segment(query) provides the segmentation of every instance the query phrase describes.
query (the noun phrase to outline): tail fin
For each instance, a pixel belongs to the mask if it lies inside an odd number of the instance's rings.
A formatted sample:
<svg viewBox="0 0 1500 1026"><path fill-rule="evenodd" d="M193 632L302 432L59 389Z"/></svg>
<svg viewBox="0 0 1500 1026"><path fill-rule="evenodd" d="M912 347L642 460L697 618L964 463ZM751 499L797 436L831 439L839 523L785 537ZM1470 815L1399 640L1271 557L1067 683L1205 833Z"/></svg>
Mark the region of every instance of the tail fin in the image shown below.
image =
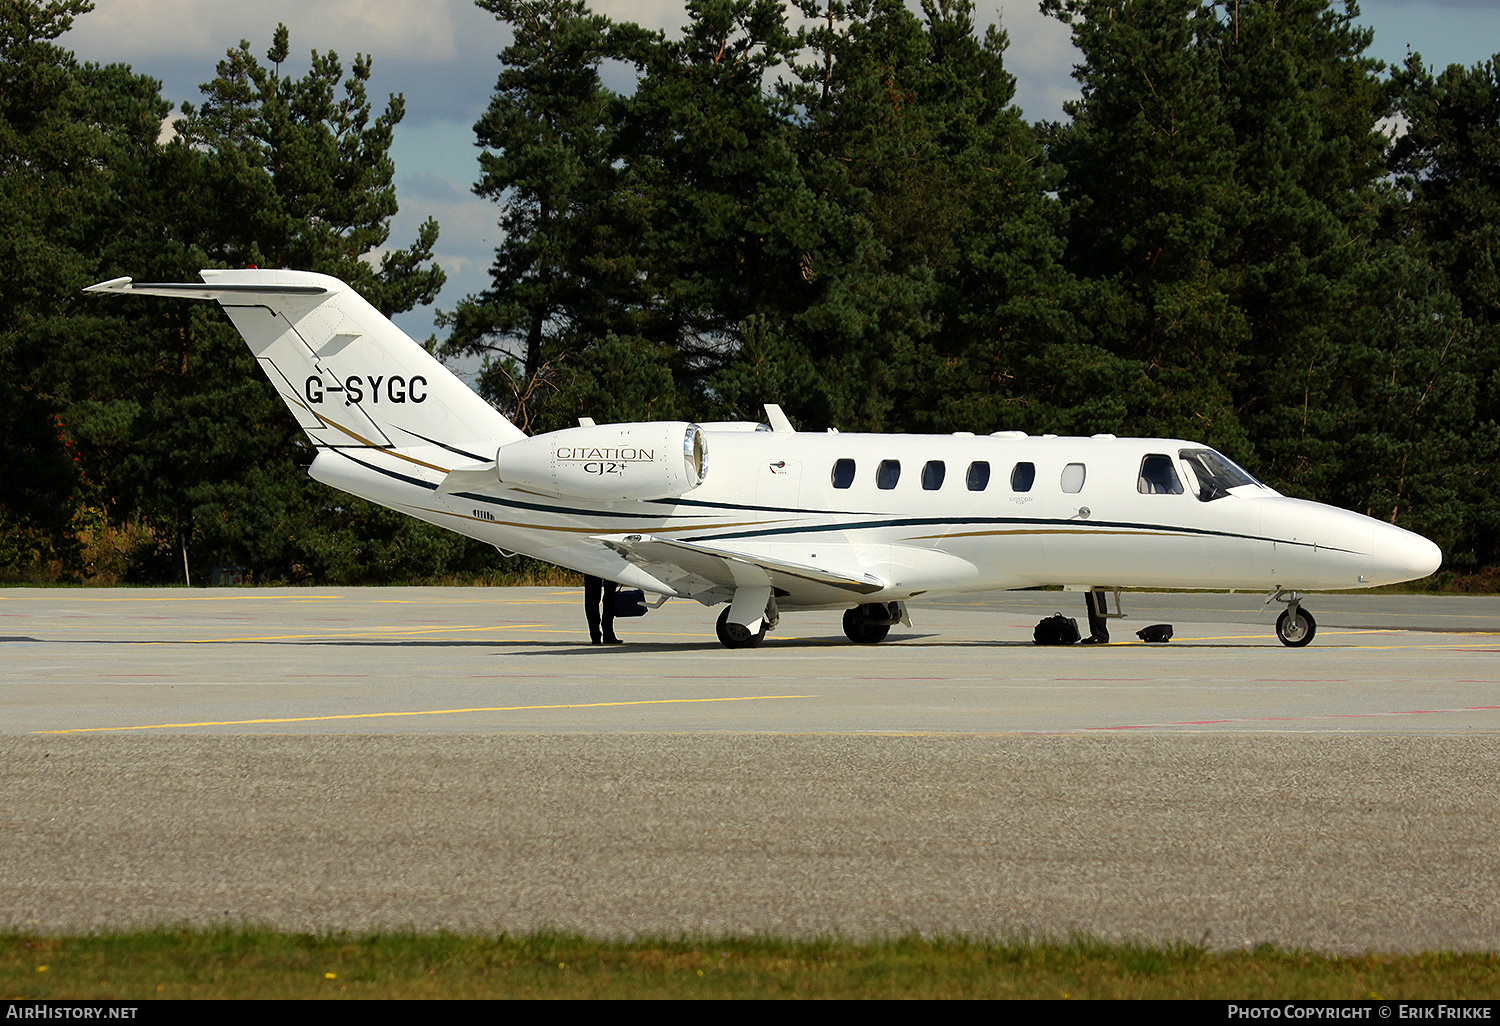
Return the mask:
<svg viewBox="0 0 1500 1026"><path fill-rule="evenodd" d="M216 299L250 347L262 369L313 443L320 447L400 448L433 445L469 453L483 453L525 435L340 279L309 272L247 269L201 271L204 284L135 284L127 277L92 286L85 291Z"/></svg>

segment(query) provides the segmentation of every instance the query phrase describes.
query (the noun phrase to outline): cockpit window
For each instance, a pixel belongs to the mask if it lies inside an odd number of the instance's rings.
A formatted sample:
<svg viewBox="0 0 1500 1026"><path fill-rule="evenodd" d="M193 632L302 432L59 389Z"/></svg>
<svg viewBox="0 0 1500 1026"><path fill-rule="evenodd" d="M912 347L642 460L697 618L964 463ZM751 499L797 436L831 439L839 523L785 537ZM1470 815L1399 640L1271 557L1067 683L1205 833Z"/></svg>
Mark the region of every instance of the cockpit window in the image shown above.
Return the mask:
<svg viewBox="0 0 1500 1026"><path fill-rule="evenodd" d="M835 489L846 489L850 487L854 479L856 466L853 459L844 458L836 461L831 474L831 483Z"/></svg>
<svg viewBox="0 0 1500 1026"><path fill-rule="evenodd" d="M1230 489L1244 485L1260 483L1247 472L1217 452L1209 449L1187 449L1179 451L1179 455L1195 480L1199 500L1206 502L1227 496Z"/></svg>
<svg viewBox="0 0 1500 1026"><path fill-rule="evenodd" d="M1182 494L1184 490L1183 486L1174 468L1171 457L1163 454L1152 454L1144 457L1142 463L1138 480L1138 492L1145 494Z"/></svg>

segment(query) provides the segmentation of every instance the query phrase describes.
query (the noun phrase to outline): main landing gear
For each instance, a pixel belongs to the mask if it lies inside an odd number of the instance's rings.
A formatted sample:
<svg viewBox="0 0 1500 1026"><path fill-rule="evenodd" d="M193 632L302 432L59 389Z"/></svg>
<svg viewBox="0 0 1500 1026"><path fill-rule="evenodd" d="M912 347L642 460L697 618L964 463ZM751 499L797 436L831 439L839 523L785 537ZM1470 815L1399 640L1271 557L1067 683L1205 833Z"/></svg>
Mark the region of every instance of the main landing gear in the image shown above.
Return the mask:
<svg viewBox="0 0 1500 1026"><path fill-rule="evenodd" d="M736 590L734 599L719 615L716 625L716 634L721 644L728 648L747 648L759 645L769 630L775 628L780 620L774 593L769 587L747 587Z"/></svg>
<svg viewBox="0 0 1500 1026"><path fill-rule="evenodd" d="M747 648L759 645L768 632L768 621L763 618L759 621L758 630L752 631L749 627L729 620L730 608L726 606L717 619L716 628L717 637L721 644L728 648Z"/></svg>
<svg viewBox="0 0 1500 1026"><path fill-rule="evenodd" d="M843 628L846 635L851 641L861 644L874 644L886 639L892 625L903 622L903 611L899 602L886 603L868 603L846 610L843 616Z"/></svg>
<svg viewBox="0 0 1500 1026"><path fill-rule="evenodd" d="M776 628L779 618L774 595L769 596L763 616L753 618L746 615L746 609L755 607L740 603L740 593L736 592L736 601L721 612L716 622L716 633L721 644L728 648L748 648L760 645L768 630ZM846 610L843 616L843 626L846 636L857 644L874 644L886 639L893 624L910 623L902 602L868 603ZM754 623L745 623L745 619L753 619Z"/></svg>
<svg viewBox="0 0 1500 1026"><path fill-rule="evenodd" d="M1281 601L1287 603L1287 609L1280 614L1276 622L1276 634L1282 644L1289 647L1302 647L1310 643L1316 632L1316 623L1312 615L1300 607L1300 595L1294 591L1287 592L1280 588L1267 600L1267 604L1273 601Z"/></svg>

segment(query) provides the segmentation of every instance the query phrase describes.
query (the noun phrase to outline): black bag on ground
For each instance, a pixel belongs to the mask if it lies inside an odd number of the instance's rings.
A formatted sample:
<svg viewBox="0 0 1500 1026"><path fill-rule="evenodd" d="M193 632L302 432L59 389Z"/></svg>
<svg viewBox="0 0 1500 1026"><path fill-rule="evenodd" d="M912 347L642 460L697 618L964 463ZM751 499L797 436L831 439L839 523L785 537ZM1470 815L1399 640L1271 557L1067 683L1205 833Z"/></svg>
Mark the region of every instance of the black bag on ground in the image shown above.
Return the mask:
<svg viewBox="0 0 1500 1026"><path fill-rule="evenodd" d="M1169 624L1156 624L1145 627L1135 633L1143 642L1152 643L1164 643L1170 641L1173 636L1173 627Z"/></svg>
<svg viewBox="0 0 1500 1026"><path fill-rule="evenodd" d="M1034 642L1040 645L1064 645L1076 643L1081 639L1076 619L1064 616L1059 612L1039 622L1034 631Z"/></svg>

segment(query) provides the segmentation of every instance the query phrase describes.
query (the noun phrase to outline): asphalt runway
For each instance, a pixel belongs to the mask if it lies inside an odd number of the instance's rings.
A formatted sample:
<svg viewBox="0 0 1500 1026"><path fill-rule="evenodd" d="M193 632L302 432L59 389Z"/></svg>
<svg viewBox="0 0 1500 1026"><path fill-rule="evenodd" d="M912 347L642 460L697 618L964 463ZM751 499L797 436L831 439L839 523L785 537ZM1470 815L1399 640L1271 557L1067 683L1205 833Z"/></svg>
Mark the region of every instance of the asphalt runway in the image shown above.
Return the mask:
<svg viewBox="0 0 1500 1026"><path fill-rule="evenodd" d="M1128 595L1110 647L1036 648L1030 628L1055 608L1082 619L1082 595L1047 591L970 596L913 607L913 624L877 647L847 644L835 613L791 614L759 650L723 650L713 638L713 610L680 601L618 626L626 646L588 646L578 592L558 589L0 589L0 927L51 932L161 923L253 922L300 930L554 928L603 935L756 933L863 937L911 932L1189 940L1229 949L1264 942L1332 951L1500 948L1500 599L1369 595L1310 596L1319 636L1304 650L1279 645L1261 595ZM1155 621L1175 624L1170 645L1144 646L1131 633Z"/></svg>

